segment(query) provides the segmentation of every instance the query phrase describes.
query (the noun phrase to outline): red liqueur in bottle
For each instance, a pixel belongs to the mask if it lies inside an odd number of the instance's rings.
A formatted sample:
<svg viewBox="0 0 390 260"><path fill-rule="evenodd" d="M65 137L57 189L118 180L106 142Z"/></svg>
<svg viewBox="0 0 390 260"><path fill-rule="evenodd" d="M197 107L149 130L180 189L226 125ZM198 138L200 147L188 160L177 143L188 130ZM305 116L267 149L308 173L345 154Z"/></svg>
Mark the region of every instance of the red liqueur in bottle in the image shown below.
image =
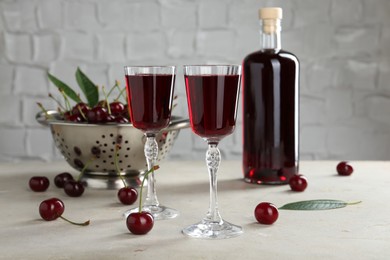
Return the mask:
<svg viewBox="0 0 390 260"><path fill-rule="evenodd" d="M299 154L299 62L296 56L281 49L281 40L280 36L282 13L282 8L264 8L259 10L259 15L261 22L261 49L247 56L243 62L243 168L245 181L260 184L288 184L289 178L298 172Z"/></svg>

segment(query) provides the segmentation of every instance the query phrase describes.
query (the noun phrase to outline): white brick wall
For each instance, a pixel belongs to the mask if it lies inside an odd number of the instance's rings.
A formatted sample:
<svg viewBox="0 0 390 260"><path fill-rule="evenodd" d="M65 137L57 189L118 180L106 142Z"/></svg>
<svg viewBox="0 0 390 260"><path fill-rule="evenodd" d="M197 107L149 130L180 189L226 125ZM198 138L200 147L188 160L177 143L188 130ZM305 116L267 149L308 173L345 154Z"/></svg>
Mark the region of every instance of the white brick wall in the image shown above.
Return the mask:
<svg viewBox="0 0 390 260"><path fill-rule="evenodd" d="M54 107L55 103L47 97L49 91L57 96L56 88L49 84L46 75L47 70L72 85L77 85L73 75L77 67L81 68L99 85L111 86L116 78L123 83L123 65L174 64L178 66L176 89L179 105L175 110L176 115L187 116L187 110L182 69L182 64L217 63L241 63L243 56L259 48L257 10L261 6L280 6L284 8L282 45L301 59L301 159L390 159L390 16L390 1L386 0L288 0L208 0L114 0L110 1L92 0L87 1L75 0L1 0L0 5L0 111L0 161L16 161L24 159L37 159L48 160L59 159L59 154L54 147L49 130L36 123L34 116L39 110L35 103L41 101L47 107ZM206 144L189 130L183 130L179 137L170 156L174 158L203 160ZM240 106L236 131L221 143L224 158L241 159L241 110Z"/></svg>

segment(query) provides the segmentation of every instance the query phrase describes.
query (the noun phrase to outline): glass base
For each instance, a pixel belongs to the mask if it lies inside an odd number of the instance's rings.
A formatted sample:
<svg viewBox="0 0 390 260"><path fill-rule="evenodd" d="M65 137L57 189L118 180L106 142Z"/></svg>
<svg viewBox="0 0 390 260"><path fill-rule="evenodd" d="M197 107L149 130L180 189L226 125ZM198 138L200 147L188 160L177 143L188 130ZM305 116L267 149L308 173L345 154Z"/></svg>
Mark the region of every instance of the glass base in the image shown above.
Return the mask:
<svg viewBox="0 0 390 260"><path fill-rule="evenodd" d="M143 206L142 210L147 212L151 213L154 218L154 220L159 220L170 219L175 218L179 216L179 211L178 211L174 209L163 206L156 206L150 205L152 206ZM123 215L127 218L131 213L140 211L138 207L129 210L124 213Z"/></svg>
<svg viewBox="0 0 390 260"><path fill-rule="evenodd" d="M230 223L223 220L220 222L215 222L204 220L200 222L189 226L183 229L182 233L190 237L204 239L223 239L235 237L240 235L244 232L241 227Z"/></svg>

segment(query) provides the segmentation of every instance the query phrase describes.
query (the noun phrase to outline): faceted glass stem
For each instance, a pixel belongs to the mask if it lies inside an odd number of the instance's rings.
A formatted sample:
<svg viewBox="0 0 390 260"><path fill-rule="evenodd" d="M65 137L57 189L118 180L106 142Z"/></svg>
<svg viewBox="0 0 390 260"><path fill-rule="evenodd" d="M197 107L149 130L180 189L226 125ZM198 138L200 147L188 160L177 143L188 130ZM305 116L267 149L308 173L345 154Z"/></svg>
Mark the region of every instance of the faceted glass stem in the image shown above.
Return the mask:
<svg viewBox="0 0 390 260"><path fill-rule="evenodd" d="M217 172L220 164L221 158L220 152L217 146L219 144L217 143L210 144L206 153L206 162L209 174L210 184L210 203L208 212L205 220L214 222L218 223L222 221L218 208L217 187Z"/></svg>
<svg viewBox="0 0 390 260"><path fill-rule="evenodd" d="M167 207L160 205L158 200L155 185L154 171L148 174L148 189L146 197L141 210L148 212L152 214L155 220L166 219L176 218L179 214L177 210ZM148 166L148 170L152 169L155 165L158 155L158 145L154 134L146 134L146 140L144 148L144 152ZM125 212L124 214L126 217L130 214L134 212L138 212L140 208L135 208Z"/></svg>
<svg viewBox="0 0 390 260"><path fill-rule="evenodd" d="M212 142L214 143L209 143L208 149L206 153L206 161L209 173L210 183L210 202L209 209L207 213L205 218L203 218L201 222L191 225L183 229L182 232L186 235L196 238L209 239L224 239L234 237L242 234L242 228L239 226L230 223L222 219L218 209L217 190L217 173L220 163L221 159L221 155L219 150L217 147L218 143Z"/></svg>
<svg viewBox="0 0 390 260"><path fill-rule="evenodd" d="M144 147L144 153L146 158L148 169L149 170L153 168L157 159L158 153L158 145L155 136L155 134L147 134L146 137L146 141ZM151 172L148 177L148 188L147 195L145 199L144 206L159 206L159 202L158 201L155 187L155 183L154 172Z"/></svg>

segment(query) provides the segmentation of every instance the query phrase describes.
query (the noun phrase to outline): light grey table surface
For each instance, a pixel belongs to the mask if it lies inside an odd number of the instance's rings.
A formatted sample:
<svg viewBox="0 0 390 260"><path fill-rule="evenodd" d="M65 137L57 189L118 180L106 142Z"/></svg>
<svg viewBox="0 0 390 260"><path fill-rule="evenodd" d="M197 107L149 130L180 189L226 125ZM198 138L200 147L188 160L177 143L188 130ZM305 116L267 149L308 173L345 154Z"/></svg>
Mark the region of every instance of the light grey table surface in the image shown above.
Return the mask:
<svg viewBox="0 0 390 260"><path fill-rule="evenodd" d="M60 172L67 171L76 174L65 162L45 163L40 162L6 163L0 164L0 259L225 259L390 259L390 162L359 161L351 162L355 170L352 176L346 177L337 176L335 169L337 161L305 161L300 163L300 172L308 177L309 183L308 188L302 193L290 191L289 186L261 186L244 183L242 179L241 161L222 161L218 177L219 181L219 206L223 218L244 228L244 234L236 238L212 241L188 238L181 233L181 229L200 220L207 211L209 195L208 176L204 162L200 161L168 161L162 164L156 175L158 196L161 204L179 209L181 214L177 219L156 221L151 232L143 236L132 235L128 232L122 213L130 207L121 205L117 199L115 190L87 189L81 198L68 198L63 191L54 186L53 177ZM269 226L257 224L253 214L255 206L262 201L269 201L280 207L286 203L310 199L338 199L350 202L363 201L359 204L340 209L321 211L281 211L277 222ZM65 216L77 221L91 219L91 224L86 227L73 226L62 220L47 222L40 219L38 208L41 201L52 197L58 197L65 202ZM35 175L44 175L49 177L51 184L47 192L35 193L28 189L28 179Z"/></svg>

